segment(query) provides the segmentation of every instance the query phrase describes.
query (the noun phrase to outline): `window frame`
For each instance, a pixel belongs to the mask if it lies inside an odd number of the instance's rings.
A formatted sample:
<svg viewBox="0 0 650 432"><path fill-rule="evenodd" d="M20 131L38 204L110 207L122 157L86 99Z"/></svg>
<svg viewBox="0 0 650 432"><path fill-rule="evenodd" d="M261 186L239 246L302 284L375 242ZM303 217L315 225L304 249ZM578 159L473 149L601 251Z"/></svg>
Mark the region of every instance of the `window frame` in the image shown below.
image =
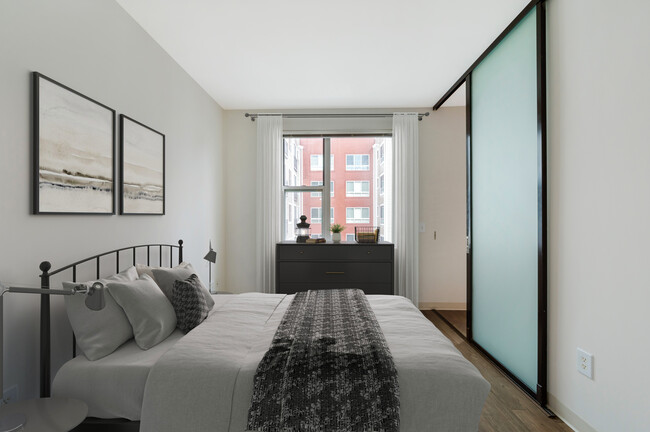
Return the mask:
<svg viewBox="0 0 650 432"><path fill-rule="evenodd" d="M370 224L370 207L346 207L346 224ZM361 216L357 218L355 213L358 208L361 212ZM368 211L368 217L366 218L363 217L363 211L364 209ZM353 217L351 218L348 217L348 211L353 209Z"/></svg>
<svg viewBox="0 0 650 432"><path fill-rule="evenodd" d="M297 134L283 133L283 150L287 139L298 138L322 138L322 142L323 150L321 156L323 163L322 170L317 170L323 173L323 185L318 186L286 186L284 177L281 184L282 192L281 216L282 224L282 230L281 235L283 240L288 237L289 232L293 233L293 228L289 229L286 222L287 194L293 192L320 192L322 197L321 202L321 227L322 233L329 233L330 227L333 222L333 214L331 203L331 198L334 193L331 177L331 173L334 169L334 156L331 151L331 138L360 137L366 137L379 138L383 137L392 138L392 133L379 132L352 133L339 134L317 133ZM370 170L370 164L373 163L372 154L367 154L368 158L368 167L358 171L365 171ZM331 189L329 194L323 193L329 189ZM287 159L283 157L284 164ZM310 159L310 170L311 168L311 157ZM283 172L285 168L283 164ZM325 216L329 213L329 217ZM330 187L324 185L330 185Z"/></svg>
<svg viewBox="0 0 650 432"><path fill-rule="evenodd" d="M370 154L366 154L346 153L346 171L370 171ZM367 165L363 165L362 161L364 156L367 157L368 163ZM348 157L353 156L353 165L348 164ZM361 164L357 164L355 159L358 155L361 160Z"/></svg>
<svg viewBox="0 0 650 432"><path fill-rule="evenodd" d="M345 197L370 197L370 180L346 180L346 192ZM361 184L361 192L355 192L353 187L353 191L351 194L348 190L348 186L351 182L354 186L354 184ZM365 193L363 190L363 184L367 184L367 190Z"/></svg>

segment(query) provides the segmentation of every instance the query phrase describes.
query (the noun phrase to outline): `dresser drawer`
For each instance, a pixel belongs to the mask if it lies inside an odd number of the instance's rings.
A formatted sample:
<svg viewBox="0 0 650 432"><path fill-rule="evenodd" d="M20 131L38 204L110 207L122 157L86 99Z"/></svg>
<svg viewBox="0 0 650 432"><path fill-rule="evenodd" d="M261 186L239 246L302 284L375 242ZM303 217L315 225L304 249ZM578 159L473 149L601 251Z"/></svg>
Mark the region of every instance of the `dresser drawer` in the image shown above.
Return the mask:
<svg viewBox="0 0 650 432"><path fill-rule="evenodd" d="M392 284L382 283L384 284L348 283L281 283L275 292L282 294L293 294L297 292L312 290L329 289L333 289L354 288L363 290L365 294L372 294L393 295L393 289Z"/></svg>
<svg viewBox="0 0 650 432"><path fill-rule="evenodd" d="M304 261L314 260L315 261L323 260L360 261L392 261L392 246L368 245L359 245L355 244L347 245L319 245L279 244L277 251L277 259L283 261L287 260Z"/></svg>
<svg viewBox="0 0 650 432"><path fill-rule="evenodd" d="M303 282L316 283L348 283L352 282L367 283L384 283L392 278L392 263L341 262L280 262L278 267L280 280L285 283Z"/></svg>

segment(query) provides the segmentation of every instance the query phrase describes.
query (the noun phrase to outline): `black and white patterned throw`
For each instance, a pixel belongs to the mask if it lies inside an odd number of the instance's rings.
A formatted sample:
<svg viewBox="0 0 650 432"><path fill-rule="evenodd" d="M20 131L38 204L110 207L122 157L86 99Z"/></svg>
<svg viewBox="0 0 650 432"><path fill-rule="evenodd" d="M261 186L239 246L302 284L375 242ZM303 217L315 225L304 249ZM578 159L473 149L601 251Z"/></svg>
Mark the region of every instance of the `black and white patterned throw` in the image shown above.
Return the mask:
<svg viewBox="0 0 650 432"><path fill-rule="evenodd" d="M207 304L202 291L204 289L197 275L193 273L190 277L184 280L175 280L172 293L172 305L176 314L177 322L177 326L183 333L187 333L205 320L210 310Z"/></svg>
<svg viewBox="0 0 650 432"><path fill-rule="evenodd" d="M399 432L399 386L396 368L383 334L363 291L350 289L302 291L297 294L286 312L270 347L257 369L248 420L248 430L269 432Z"/></svg>

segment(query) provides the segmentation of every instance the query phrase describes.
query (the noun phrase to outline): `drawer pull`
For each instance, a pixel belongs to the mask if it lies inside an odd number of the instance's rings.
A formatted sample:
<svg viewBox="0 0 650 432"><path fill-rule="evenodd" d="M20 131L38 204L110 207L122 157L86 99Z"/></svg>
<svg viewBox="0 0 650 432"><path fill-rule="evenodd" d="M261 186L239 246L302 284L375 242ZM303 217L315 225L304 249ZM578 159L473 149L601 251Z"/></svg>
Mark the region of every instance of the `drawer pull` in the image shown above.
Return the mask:
<svg viewBox="0 0 650 432"><path fill-rule="evenodd" d="M297 252L300 254L304 254L304 251L301 250Z"/></svg>
<svg viewBox="0 0 650 432"><path fill-rule="evenodd" d="M329 272L325 272L325 274L332 275L341 275L346 273L342 271L327 271Z"/></svg>
<svg viewBox="0 0 650 432"><path fill-rule="evenodd" d="M368 256L369 255L372 254L372 251L367 251Z"/></svg>

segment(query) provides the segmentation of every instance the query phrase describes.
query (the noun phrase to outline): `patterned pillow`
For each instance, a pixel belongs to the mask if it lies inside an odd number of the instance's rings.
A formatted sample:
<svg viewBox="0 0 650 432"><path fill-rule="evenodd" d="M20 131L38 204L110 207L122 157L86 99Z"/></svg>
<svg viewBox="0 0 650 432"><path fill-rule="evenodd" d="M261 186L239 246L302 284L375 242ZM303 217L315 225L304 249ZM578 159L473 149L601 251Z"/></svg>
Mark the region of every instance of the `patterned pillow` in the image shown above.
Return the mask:
<svg viewBox="0 0 650 432"><path fill-rule="evenodd" d="M187 333L201 323L207 317L210 310L205 300L202 290L204 289L197 275L193 273L190 277L184 280L177 280L174 282L172 296L172 304L176 314L177 320L177 326L183 333Z"/></svg>

